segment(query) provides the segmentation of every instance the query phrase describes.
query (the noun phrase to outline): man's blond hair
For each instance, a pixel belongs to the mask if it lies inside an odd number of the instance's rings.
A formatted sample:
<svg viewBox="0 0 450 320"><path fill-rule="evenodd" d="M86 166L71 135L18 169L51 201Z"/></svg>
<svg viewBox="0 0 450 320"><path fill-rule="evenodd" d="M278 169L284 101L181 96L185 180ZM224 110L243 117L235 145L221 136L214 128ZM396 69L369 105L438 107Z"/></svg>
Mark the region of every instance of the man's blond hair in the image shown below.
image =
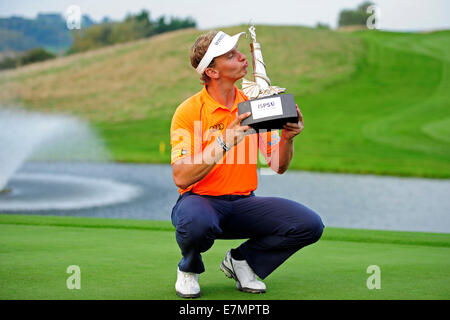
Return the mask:
<svg viewBox="0 0 450 320"><path fill-rule="evenodd" d="M195 68L197 68L203 57L206 53L211 42L218 32L219 31L209 31L208 33L200 35L197 39L193 46L191 47L190 54L191 65ZM204 72L201 77L201 80L203 84L207 83L210 79L206 74L206 72ZM208 66L209 67L214 67L215 63L215 59L214 58Z"/></svg>

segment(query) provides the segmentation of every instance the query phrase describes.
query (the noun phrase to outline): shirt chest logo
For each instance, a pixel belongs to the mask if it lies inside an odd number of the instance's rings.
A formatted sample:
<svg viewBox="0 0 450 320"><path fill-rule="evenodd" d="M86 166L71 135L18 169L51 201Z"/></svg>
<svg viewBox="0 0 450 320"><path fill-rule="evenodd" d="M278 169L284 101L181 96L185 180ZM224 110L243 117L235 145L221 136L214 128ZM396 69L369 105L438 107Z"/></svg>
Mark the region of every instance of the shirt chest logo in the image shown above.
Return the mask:
<svg viewBox="0 0 450 320"><path fill-rule="evenodd" d="M218 130L223 130L224 128L224 123L220 122L220 123L215 124L209 127L210 132L212 132Z"/></svg>

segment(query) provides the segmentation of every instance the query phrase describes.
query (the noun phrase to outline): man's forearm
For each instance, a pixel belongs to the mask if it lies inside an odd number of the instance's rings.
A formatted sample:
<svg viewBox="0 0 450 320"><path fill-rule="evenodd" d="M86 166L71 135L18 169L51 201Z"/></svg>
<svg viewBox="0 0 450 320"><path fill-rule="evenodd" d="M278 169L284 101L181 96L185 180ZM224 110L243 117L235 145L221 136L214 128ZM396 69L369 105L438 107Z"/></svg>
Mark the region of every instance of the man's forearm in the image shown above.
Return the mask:
<svg viewBox="0 0 450 320"><path fill-rule="evenodd" d="M202 179L209 173L214 166L224 155L225 151L217 142L213 142L204 149L203 151L196 154L187 159L182 159L176 162L173 166L173 173L175 184L182 189L184 189Z"/></svg>
<svg viewBox="0 0 450 320"><path fill-rule="evenodd" d="M274 168L275 171L280 174L284 173L288 168L293 156L294 151L294 147L293 138L292 139L288 139L284 137L284 136L282 131L279 148L279 159L278 168Z"/></svg>

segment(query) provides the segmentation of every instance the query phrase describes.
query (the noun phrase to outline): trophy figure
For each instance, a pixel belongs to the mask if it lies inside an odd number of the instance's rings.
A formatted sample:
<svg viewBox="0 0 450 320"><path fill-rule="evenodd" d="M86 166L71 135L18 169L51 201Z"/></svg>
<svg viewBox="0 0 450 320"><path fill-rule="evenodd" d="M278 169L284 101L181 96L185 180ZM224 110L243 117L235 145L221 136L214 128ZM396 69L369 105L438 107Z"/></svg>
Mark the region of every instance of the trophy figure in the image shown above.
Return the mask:
<svg viewBox="0 0 450 320"><path fill-rule="evenodd" d="M288 122L297 122L298 118L295 101L292 94L279 94L286 91L286 89L271 85L271 83L266 73L266 66L263 60L261 48L260 44L256 42L256 38L255 27L252 25L249 30L252 40L250 45L252 56L253 71L254 81L249 81L243 78L242 89L244 93L250 100L243 102L238 105L238 110L240 114L250 111L251 115L240 123L244 125L248 125L256 130L263 129L281 129L284 124Z"/></svg>

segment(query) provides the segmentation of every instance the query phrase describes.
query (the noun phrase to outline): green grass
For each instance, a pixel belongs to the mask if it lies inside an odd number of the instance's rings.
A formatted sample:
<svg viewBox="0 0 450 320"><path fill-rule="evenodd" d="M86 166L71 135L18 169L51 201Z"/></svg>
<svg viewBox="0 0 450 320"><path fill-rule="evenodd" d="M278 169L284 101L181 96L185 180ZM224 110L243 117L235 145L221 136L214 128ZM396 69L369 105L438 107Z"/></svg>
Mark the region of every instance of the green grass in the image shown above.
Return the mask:
<svg viewBox="0 0 450 320"><path fill-rule="evenodd" d="M443 178L450 178L450 31L422 34L364 31L346 33L300 27L257 26L258 39L261 43L268 74L274 84L287 88L289 93L293 93L305 118L305 130L295 141L296 150L290 169ZM191 29L166 34L162 36L73 56L0 75L0 103L15 102L34 110L70 113L90 121L105 140L115 161L169 163L170 159L169 130L171 118L176 107L185 99L201 89L198 77L188 62L188 49L201 31ZM242 39L240 49L250 57L247 41ZM246 25L224 29L230 33L245 30ZM160 142L165 143L165 151L160 150Z"/></svg>
<svg viewBox="0 0 450 320"><path fill-rule="evenodd" d="M291 167L328 171L371 173L393 175L410 175L434 177L450 177L450 151L447 122L450 118L449 104L450 100L450 79L448 75L449 59L443 48L450 49L444 39L450 39L450 33L417 35L365 31L348 35L363 39L366 45L365 56L359 63L357 72L347 81L328 88L319 94L307 95L299 99L308 118L304 133L296 142L296 147L300 154ZM441 46L442 51L432 56L426 52L435 46Z"/></svg>
<svg viewBox="0 0 450 320"><path fill-rule="evenodd" d="M175 240L173 226L165 221L13 215L1 214L0 222L0 299L179 299L175 294L176 266L180 258L180 252ZM223 275L218 266L226 250L239 244L242 240L217 240L212 248L203 255L206 271L199 277L204 299L236 300L244 299L450 299L450 234L443 234L326 228L320 241L299 251L265 280L268 290L264 295L245 294L235 289L234 282ZM67 275L66 270L69 265L78 265L81 270L81 290L69 290L66 286ZM378 265L381 269L381 290L367 290L366 281L369 276L366 272L368 265Z"/></svg>

